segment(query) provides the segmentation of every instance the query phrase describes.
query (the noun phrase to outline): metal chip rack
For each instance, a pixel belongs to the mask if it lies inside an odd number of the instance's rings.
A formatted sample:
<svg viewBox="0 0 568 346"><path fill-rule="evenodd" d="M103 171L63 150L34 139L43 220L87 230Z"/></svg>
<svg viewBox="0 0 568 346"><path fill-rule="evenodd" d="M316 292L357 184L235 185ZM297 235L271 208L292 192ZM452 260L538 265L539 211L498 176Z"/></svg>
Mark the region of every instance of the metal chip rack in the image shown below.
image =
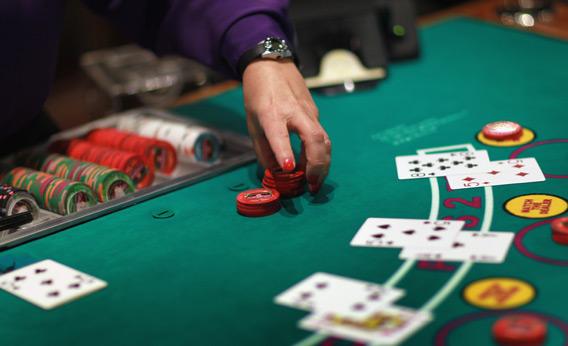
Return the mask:
<svg viewBox="0 0 568 346"><path fill-rule="evenodd" d="M255 156L252 146L248 137L228 131L216 130L225 143L218 162L210 164L204 164L180 160L176 169L171 175L167 176L156 172L156 177L154 182L151 186L114 200L96 205L87 209L65 216L60 215L41 209L39 218L30 224L21 227L0 232L0 250L18 245L25 242L57 232L76 225L136 204L154 197L185 187L189 186L255 160ZM55 135L51 140L67 139L83 136L91 130L103 127L115 127L120 117L135 115L141 115L169 121L192 125L209 126L191 119L178 117L168 112L154 109L142 108L110 116Z"/></svg>

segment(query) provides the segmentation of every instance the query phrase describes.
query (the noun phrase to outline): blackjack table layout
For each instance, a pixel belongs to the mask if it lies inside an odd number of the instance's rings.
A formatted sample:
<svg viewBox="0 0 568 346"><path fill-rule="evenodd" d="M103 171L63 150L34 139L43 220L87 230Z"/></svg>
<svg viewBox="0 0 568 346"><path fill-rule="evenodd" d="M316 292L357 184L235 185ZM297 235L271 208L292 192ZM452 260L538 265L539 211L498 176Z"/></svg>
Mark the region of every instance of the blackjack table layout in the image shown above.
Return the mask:
<svg viewBox="0 0 568 346"><path fill-rule="evenodd" d="M546 345L568 345L568 247L552 240L550 222L566 215L568 192L568 43L466 18L455 18L421 28L421 58L392 65L388 78L375 89L331 97L314 95L323 123L333 142L333 162L329 177L319 194L283 199L281 210L267 217L246 217L236 212L235 199L240 190L262 186L257 163L245 165L218 176L2 252L0 256L23 260L52 259L105 280L109 286L91 295L52 310L44 310L4 292L0 292L0 344L7 345L350 345L358 342L300 328L299 323L309 312L275 304L275 296L314 273L323 272L378 284L405 291L396 304L432 314L431 320L406 338L403 345L494 345L492 326L501 317L513 312L529 314L547 323ZM365 220L370 217L463 220L468 231L516 233L504 263L400 259L398 249L350 246L350 242ZM398 180L395 156L437 153L486 149L492 161L536 158L547 180L531 183L450 190L445 178ZM237 88L197 103L172 109L179 115L199 118L220 127L246 133L241 89ZM523 134L513 141L494 141L479 133L485 124L499 120L511 120L523 126Z"/></svg>

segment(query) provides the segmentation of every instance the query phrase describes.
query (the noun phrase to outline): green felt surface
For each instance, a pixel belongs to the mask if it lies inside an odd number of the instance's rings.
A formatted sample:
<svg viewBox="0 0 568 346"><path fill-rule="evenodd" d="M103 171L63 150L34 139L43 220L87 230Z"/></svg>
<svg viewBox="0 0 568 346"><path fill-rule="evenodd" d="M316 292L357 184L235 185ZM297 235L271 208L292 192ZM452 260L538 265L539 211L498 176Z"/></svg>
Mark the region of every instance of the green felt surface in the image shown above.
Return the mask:
<svg viewBox="0 0 568 346"><path fill-rule="evenodd" d="M282 212L266 218L246 218L236 214L232 184L259 185L254 164L7 251L1 255L23 255L53 259L108 281L107 289L51 311L44 311L5 292L0 292L0 344L6 345L289 345L311 335L296 325L307 313L273 304L273 296L318 270L383 284L402 264L395 249L354 248L348 244L359 226L368 217L428 218L432 194L428 180L397 181L393 156L414 154L418 149L465 143L488 150L492 160L505 159L515 148L493 148L477 143L473 136L485 123L503 118L517 121L537 132L537 140L567 138L568 112L568 44L538 36L459 18L420 30L423 50L421 59L392 66L390 77L375 90L330 98L315 97L333 144L333 166L327 184L317 198L307 195L285 202ZM475 264L444 301L434 309L434 321L407 341L408 345L431 345L438 330L445 324L468 313L481 311L461 299L461 291L468 282L487 276L517 276L532 283L539 290L536 299L522 308L568 319L568 268L540 263L526 257L513 248L502 265ZM568 197L567 180L549 178L546 182L494 187L492 231L516 231L538 220L520 219L504 212L501 205L512 196L533 192L543 192ZM179 108L178 112L244 131L241 90L235 90L198 104ZM413 267L397 285L407 292L399 304L420 309L456 272L429 271ZM481 219L489 202L481 189L446 191L440 178L441 203L438 217L472 215ZM490 325L495 316L468 324L450 334L448 345L491 345ZM567 143L531 149L522 156L535 155L546 173L568 174ZM568 261L568 249L549 241L547 227L541 227L526 239L531 250ZM481 209L459 204L454 208L446 208L442 202L448 197L482 198ZM559 329L551 325L548 345L560 345L565 341ZM175 210L174 218L152 219L152 213L165 207Z"/></svg>

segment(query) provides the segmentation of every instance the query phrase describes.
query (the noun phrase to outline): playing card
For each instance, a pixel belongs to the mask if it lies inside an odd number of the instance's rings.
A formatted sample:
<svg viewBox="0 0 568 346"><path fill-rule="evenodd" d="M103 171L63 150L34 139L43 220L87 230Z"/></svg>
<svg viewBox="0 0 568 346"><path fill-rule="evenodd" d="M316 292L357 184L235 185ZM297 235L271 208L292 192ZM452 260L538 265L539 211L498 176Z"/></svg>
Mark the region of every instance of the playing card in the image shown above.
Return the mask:
<svg viewBox="0 0 568 346"><path fill-rule="evenodd" d="M505 259L512 241L514 237L514 233L508 232L486 232L482 233L478 231L461 231L450 248L441 250L437 249L430 249L423 247L408 247L403 249L400 254L400 258L405 259L413 259L435 261L469 261L485 263L502 263Z"/></svg>
<svg viewBox="0 0 568 346"><path fill-rule="evenodd" d="M456 174L464 174L472 172L482 172L489 162L487 151L481 150L479 151L465 151L436 154L421 155L399 156L395 157L398 177L400 179L408 179L427 178L445 176Z"/></svg>
<svg viewBox="0 0 568 346"><path fill-rule="evenodd" d="M0 288L44 309L51 309L106 287L107 283L98 279L51 260L44 260L0 276Z"/></svg>
<svg viewBox="0 0 568 346"><path fill-rule="evenodd" d="M411 309L397 306L386 306L376 311L364 320L359 321L353 320L335 313L325 312L316 312L312 314L300 321L300 327L312 331L317 331L334 336L360 342L384 345L400 344L408 337L414 333L432 319L431 314L427 312L416 311Z"/></svg>
<svg viewBox="0 0 568 346"><path fill-rule="evenodd" d="M482 172L471 174L464 174L448 176L447 180L451 189L461 189L490 186L525 183L544 181L545 178L535 158L524 158L522 159L516 159L490 162Z"/></svg>
<svg viewBox="0 0 568 346"><path fill-rule="evenodd" d="M390 304L404 295L404 291L394 288L386 288L376 284L325 273L315 273L282 293L275 298L276 303L305 310L314 311L324 310L342 314L354 319L360 319L365 317L371 312L384 305Z"/></svg>
<svg viewBox="0 0 568 346"><path fill-rule="evenodd" d="M458 220L436 220L434 221L419 219L368 218L360 228L354 237L351 242L351 246L374 247L394 247L417 246L426 246L434 248L445 248L451 246L452 242L464 225L466 221Z"/></svg>

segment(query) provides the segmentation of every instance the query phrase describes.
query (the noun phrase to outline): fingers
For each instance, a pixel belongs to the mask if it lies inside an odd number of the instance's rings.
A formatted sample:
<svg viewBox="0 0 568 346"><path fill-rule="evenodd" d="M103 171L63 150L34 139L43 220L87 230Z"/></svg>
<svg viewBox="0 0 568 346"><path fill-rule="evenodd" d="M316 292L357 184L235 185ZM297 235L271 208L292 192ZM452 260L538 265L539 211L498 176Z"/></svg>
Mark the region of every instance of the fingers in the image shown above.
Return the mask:
<svg viewBox="0 0 568 346"><path fill-rule="evenodd" d="M272 116L265 116L261 118L261 123L266 139L267 139L273 154L280 168L281 168L285 171L293 171L296 165L293 151L291 146L288 128L284 117Z"/></svg>
<svg viewBox="0 0 568 346"><path fill-rule="evenodd" d="M277 162L269 144L266 138L262 132L258 127L259 126L249 118L247 124L255 152L260 163L265 169L270 169L272 170L279 167L278 162Z"/></svg>
<svg viewBox="0 0 568 346"><path fill-rule="evenodd" d="M317 121L306 117L298 119L293 125L295 129L302 141L302 157L300 164L305 166L306 175L310 192L314 194L318 192L329 171L331 156L331 142L326 132Z"/></svg>

